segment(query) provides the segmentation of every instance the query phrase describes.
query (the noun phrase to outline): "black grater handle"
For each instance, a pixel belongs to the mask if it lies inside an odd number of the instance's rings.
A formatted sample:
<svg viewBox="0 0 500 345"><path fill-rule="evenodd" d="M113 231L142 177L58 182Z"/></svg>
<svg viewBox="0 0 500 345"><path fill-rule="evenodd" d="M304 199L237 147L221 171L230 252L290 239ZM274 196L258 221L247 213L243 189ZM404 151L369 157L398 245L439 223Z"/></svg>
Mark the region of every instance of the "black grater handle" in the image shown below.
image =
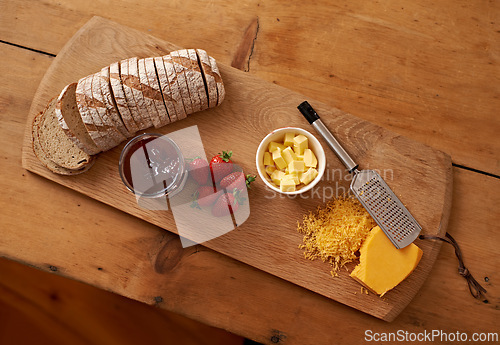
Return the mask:
<svg viewBox="0 0 500 345"><path fill-rule="evenodd" d="M306 119L316 130L323 138L327 143L329 147L333 150L338 157L347 168L350 173L354 172L358 166L336 139L327 127L324 125L319 116L309 103L306 100L297 107L298 109Z"/></svg>

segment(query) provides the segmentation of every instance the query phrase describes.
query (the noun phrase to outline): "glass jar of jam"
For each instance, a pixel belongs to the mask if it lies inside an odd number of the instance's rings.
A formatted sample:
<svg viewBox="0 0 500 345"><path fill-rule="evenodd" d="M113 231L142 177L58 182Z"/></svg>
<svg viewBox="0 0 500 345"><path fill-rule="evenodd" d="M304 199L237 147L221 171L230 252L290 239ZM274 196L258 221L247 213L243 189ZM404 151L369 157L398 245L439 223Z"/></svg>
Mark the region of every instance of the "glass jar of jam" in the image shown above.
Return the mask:
<svg viewBox="0 0 500 345"><path fill-rule="evenodd" d="M177 144L165 135L157 134L145 133L132 138L125 146L122 151L119 161L119 170L120 176L125 186L137 196L151 198L167 196L172 196L182 189L187 177L187 172L183 155Z"/></svg>

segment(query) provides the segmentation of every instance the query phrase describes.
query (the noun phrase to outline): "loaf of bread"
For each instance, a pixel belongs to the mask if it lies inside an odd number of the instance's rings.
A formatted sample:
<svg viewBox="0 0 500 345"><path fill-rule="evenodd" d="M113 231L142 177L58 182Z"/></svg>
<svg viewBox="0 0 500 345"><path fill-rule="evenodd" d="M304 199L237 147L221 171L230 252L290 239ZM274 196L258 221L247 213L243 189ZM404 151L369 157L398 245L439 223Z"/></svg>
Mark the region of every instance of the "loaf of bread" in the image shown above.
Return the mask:
<svg viewBox="0 0 500 345"><path fill-rule="evenodd" d="M58 97L51 100L45 110L35 117L32 127L33 147L35 154L45 167L55 173L65 175L74 175L87 171L93 164L97 154L115 147L124 141L134 136L136 132L152 127L158 128L187 117L187 115L219 105L224 99L225 91L221 76L215 60L202 49L181 49L164 56L141 59L134 57L113 63L97 72L68 85L63 89Z"/></svg>

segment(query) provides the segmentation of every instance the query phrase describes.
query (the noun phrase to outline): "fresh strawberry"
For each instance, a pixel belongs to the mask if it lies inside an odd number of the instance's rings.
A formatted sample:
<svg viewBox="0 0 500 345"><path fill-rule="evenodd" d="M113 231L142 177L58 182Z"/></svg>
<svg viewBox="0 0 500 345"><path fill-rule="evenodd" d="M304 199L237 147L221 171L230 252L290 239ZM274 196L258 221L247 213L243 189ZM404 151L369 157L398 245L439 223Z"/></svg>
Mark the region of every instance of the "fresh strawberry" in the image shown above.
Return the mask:
<svg viewBox="0 0 500 345"><path fill-rule="evenodd" d="M216 217L220 217L229 215L235 213L238 209L240 204L243 204L246 199L240 196L240 191L235 189L233 193L225 193L220 196L215 203L212 208L212 215Z"/></svg>
<svg viewBox="0 0 500 345"><path fill-rule="evenodd" d="M255 181L255 176L250 175L246 175L242 172L233 172L228 175L224 177L221 181L219 185L221 189L226 189L229 191L233 191L235 188L243 192L246 188L250 188L250 183Z"/></svg>
<svg viewBox="0 0 500 345"><path fill-rule="evenodd" d="M210 162L210 170L212 174L213 182L217 183L222 180L222 179L233 171L233 165L230 159L232 155L232 151L222 151L222 155L220 153L212 158Z"/></svg>
<svg viewBox="0 0 500 345"><path fill-rule="evenodd" d="M188 168L190 176L200 185L203 185L207 183L207 181L209 173L209 166L207 161L199 157L196 157L190 161L189 162Z"/></svg>
<svg viewBox="0 0 500 345"><path fill-rule="evenodd" d="M225 193L223 195L218 198L216 202L212 208L212 215L216 217L221 217L229 215L237 211L238 205L233 194Z"/></svg>
<svg viewBox="0 0 500 345"><path fill-rule="evenodd" d="M209 185L204 185L206 186L202 186L198 187L197 191L193 194L193 204L190 206L195 207L199 206L203 207L207 207L213 204L214 204L217 199L222 193L222 191L217 192L214 192L214 190L213 186Z"/></svg>

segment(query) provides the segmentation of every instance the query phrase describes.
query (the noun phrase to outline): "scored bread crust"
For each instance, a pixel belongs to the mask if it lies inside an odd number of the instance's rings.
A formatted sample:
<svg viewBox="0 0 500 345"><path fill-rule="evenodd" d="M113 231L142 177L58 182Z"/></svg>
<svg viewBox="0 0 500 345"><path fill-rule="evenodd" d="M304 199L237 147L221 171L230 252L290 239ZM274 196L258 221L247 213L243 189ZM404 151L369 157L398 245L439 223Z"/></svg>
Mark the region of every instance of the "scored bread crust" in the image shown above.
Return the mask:
<svg viewBox="0 0 500 345"><path fill-rule="evenodd" d="M156 108L155 104L154 97L157 97L155 90L151 88L148 79L146 72L145 67L144 59L137 60L138 68L138 76L139 74L141 92L144 100L144 104L149 114L152 123L155 128L162 127L162 122L159 114Z"/></svg>
<svg viewBox="0 0 500 345"><path fill-rule="evenodd" d="M184 106L186 115L193 113L193 106L191 98L189 93L189 89L187 80L185 72L185 67L179 63L180 57L178 51L172 51L169 55L171 58L172 64L176 73L177 77L178 88L180 92Z"/></svg>
<svg viewBox="0 0 500 345"><path fill-rule="evenodd" d="M84 89L86 105L92 117L98 131L100 135L99 142L95 143L100 147L102 151L106 151L115 146L114 142L115 142L114 138L110 135L108 127L101 118L97 108L96 103L93 97L92 84L94 75L93 74L86 77L88 79L86 83L86 87Z"/></svg>
<svg viewBox="0 0 500 345"><path fill-rule="evenodd" d="M211 108L217 106L217 87L214 75L208 55L206 51L202 49L196 49L200 65L202 70L206 88L206 92L208 93L208 106Z"/></svg>
<svg viewBox="0 0 500 345"><path fill-rule="evenodd" d="M167 90L170 90L172 99L176 110L176 120L180 120L186 118L187 114L185 109L183 99L180 90L178 79L174 66L172 62L172 57L169 55L164 55L166 56L155 58L154 60L157 67L163 62L165 72L166 80ZM166 88L162 86L162 91Z"/></svg>
<svg viewBox="0 0 500 345"><path fill-rule="evenodd" d="M77 107L75 96L77 83L70 83L64 87L57 99L56 103L55 112L59 124L70 140L82 150L90 155L98 154L101 150L96 146L83 123Z"/></svg>
<svg viewBox="0 0 500 345"><path fill-rule="evenodd" d="M58 165L68 169L80 169L90 162L91 156L83 151L74 144L64 132L60 126L55 113L56 99L54 98L49 103L44 110L38 126L38 138L40 146L45 153L46 157Z"/></svg>
<svg viewBox="0 0 500 345"><path fill-rule="evenodd" d="M110 83L109 74L109 66L105 66L99 73L99 77L98 79L100 87L100 90L102 93L103 100L109 116L117 128L124 137L128 138L133 136L133 133L129 132L122 120L119 112L117 108L116 104L113 99Z"/></svg>
<svg viewBox="0 0 500 345"><path fill-rule="evenodd" d="M120 77L123 87L126 101L131 114L140 131L149 127L145 122L139 110L138 105L134 97L134 93L131 87L134 77L130 76L129 69L128 59L120 60Z"/></svg>
<svg viewBox="0 0 500 345"><path fill-rule="evenodd" d="M140 78L138 70L138 57L134 57L129 59L128 60L129 75L130 87L132 90L135 101L137 105L137 108L146 128L152 127L153 123L151 118L151 114L149 114L149 110L146 106L142 90Z"/></svg>
<svg viewBox="0 0 500 345"><path fill-rule="evenodd" d="M182 49L177 51L178 56L179 54L179 59L173 58L174 62L180 66L184 73L186 77L187 89L191 100L193 113L201 110L201 101L200 96L198 92L197 82L197 78L193 69L188 50L186 49Z"/></svg>
<svg viewBox="0 0 500 345"><path fill-rule="evenodd" d="M139 129L128 107L123 87L120 76L120 62L116 62L109 65L109 76L112 95L122 120L127 129L131 134L136 133Z"/></svg>
<svg viewBox="0 0 500 345"><path fill-rule="evenodd" d="M142 59L144 66L146 75L150 88L151 94L147 96L152 99L155 107L159 115L160 121L161 126L165 125L171 122L169 115L169 113L175 114L175 108L171 99L164 99L159 82L159 76L156 70L153 58ZM165 74L164 68L162 70Z"/></svg>
<svg viewBox="0 0 500 345"><path fill-rule="evenodd" d="M216 61L213 57L209 56L210 64L214 73L214 77L216 82L218 98L217 101L217 105L221 104L225 97L225 90L221 75L217 65Z"/></svg>
<svg viewBox="0 0 500 345"><path fill-rule="evenodd" d="M33 150L35 155L44 166L52 172L62 175L77 175L82 173L86 171L92 167L95 161L95 156L89 156L91 157L88 163L84 167L77 169L68 169L61 166L57 164L48 158L46 154L43 150L40 144L39 135L39 125L43 118L43 111L33 118L32 127L32 144Z"/></svg>
<svg viewBox="0 0 500 345"><path fill-rule="evenodd" d="M196 51L195 49L187 49L187 50L191 64L191 67L193 71L194 78L194 85L197 89L198 94L200 101L200 111L208 109L208 101L203 73L200 67Z"/></svg>
<svg viewBox="0 0 500 345"><path fill-rule="evenodd" d="M99 126L101 125L100 120L97 121L98 115L94 113L87 103L87 94L90 81L89 76L82 78L78 81L76 91L75 93L76 97L76 101L81 118L85 127L91 138L98 148L103 151L105 146L106 146L101 133L99 130Z"/></svg>
<svg viewBox="0 0 500 345"><path fill-rule="evenodd" d="M91 98L87 100L89 106L93 107L97 112L100 118L103 126L99 129L108 140L105 142L109 143L109 147L107 149L113 148L126 139L126 137L121 134L116 127L114 123L109 116L104 100L100 85L100 71L92 75L91 88Z"/></svg>
<svg viewBox="0 0 500 345"><path fill-rule="evenodd" d="M171 122L181 119L185 112L180 93L177 87L175 71L172 64L166 62L164 57L156 57L153 59L158 76L158 78L164 99L167 109L171 109L173 107L175 111L173 112L169 111L169 115Z"/></svg>

